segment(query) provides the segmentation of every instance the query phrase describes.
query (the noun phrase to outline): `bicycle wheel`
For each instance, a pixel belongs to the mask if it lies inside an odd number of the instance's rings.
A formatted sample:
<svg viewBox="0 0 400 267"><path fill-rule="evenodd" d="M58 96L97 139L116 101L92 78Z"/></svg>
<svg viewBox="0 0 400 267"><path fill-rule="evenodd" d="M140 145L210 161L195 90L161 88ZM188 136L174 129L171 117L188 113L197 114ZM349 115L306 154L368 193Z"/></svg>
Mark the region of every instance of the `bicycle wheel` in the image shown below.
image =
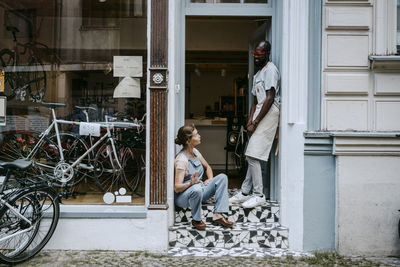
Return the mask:
<svg viewBox="0 0 400 267"><path fill-rule="evenodd" d="M134 149L124 147L118 151L121 153L120 160L124 169L124 174L125 181L128 187L132 193L138 191L138 188L142 181L144 181L145 173L145 149Z"/></svg>
<svg viewBox="0 0 400 267"><path fill-rule="evenodd" d="M53 185L57 187L65 187L70 188L75 186L81 182L86 177L88 172L91 168L90 154L86 155L75 167L71 167L74 162L85 153L88 149L84 141L76 137L72 134L66 133L60 133L60 140L63 151L64 161L61 161L57 143L57 139L56 135L49 137L49 143L44 146L48 148L49 154L45 160L45 164L36 164L44 171L54 178ZM64 175L59 172L63 170L67 171ZM43 162L43 158L39 159Z"/></svg>
<svg viewBox="0 0 400 267"><path fill-rule="evenodd" d="M14 89L19 87L19 75L11 69L14 66L15 62L14 54L11 50L7 49L4 49L0 51L0 59L1 67L5 70L4 89L4 93L7 97L8 100L12 100L16 95Z"/></svg>
<svg viewBox="0 0 400 267"><path fill-rule="evenodd" d="M9 207L5 206L0 210L0 262L7 264L15 264L20 263L29 259L36 255L47 243L53 234L57 225L59 217L59 203L57 195L51 188L47 187L36 188L32 187L22 189L15 194L7 201L12 207L12 208L31 222L31 224L17 216Z"/></svg>
<svg viewBox="0 0 400 267"><path fill-rule="evenodd" d="M121 168L119 166L112 151L112 147L108 144L104 144L97 152L94 165L96 173L97 184L102 192L117 192L122 187L132 192L138 188L141 176L141 172L140 158L136 157L132 149L125 147L121 147L116 149Z"/></svg>
<svg viewBox="0 0 400 267"><path fill-rule="evenodd" d="M44 70L44 67L42 63L39 58L32 57L29 62L29 71L27 74L27 82L29 85L28 89L29 87L30 100L34 102L41 102L45 94L46 88L46 74Z"/></svg>

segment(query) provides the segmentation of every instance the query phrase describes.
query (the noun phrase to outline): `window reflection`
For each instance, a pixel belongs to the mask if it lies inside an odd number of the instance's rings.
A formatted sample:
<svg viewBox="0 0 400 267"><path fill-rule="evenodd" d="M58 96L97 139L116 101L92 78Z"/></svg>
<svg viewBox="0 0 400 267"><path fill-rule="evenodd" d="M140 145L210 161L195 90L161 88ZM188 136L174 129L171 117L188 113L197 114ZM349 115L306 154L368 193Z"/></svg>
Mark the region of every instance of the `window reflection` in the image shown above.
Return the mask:
<svg viewBox="0 0 400 267"><path fill-rule="evenodd" d="M105 204L105 193L115 194L114 204L123 205L135 204L144 205L146 131L145 120L146 102L147 12L147 0L105 0L63 1L41 0L0 0L0 36L0 45L1 69L5 71L5 89L0 94L7 96L7 111L6 126L0 127L0 160L11 160L29 155L37 163L35 168L29 171L29 175L45 173L52 177L51 183L66 197L65 204ZM60 152L57 148L58 141L54 131L45 138L45 145L39 147L38 152L31 153L40 140L40 133L49 127L52 121L50 106L46 106L41 102L64 103L67 107L55 107L57 119L80 122L102 123L99 137L85 135L80 126L68 124L59 124L61 144L65 161L60 165ZM115 144L114 149L107 138L92 150L91 148L107 131L105 124L106 116L115 117L116 122L127 122L112 128L111 134ZM136 69L135 73L127 72L116 76L115 56L123 57L119 69ZM56 170L72 170L70 176L61 177ZM76 164L76 160L88 150L91 151ZM123 86L121 81L128 81L128 85ZM135 93L130 92L131 88L135 88ZM121 89L116 93L117 85ZM126 202L117 202L122 199Z"/></svg>

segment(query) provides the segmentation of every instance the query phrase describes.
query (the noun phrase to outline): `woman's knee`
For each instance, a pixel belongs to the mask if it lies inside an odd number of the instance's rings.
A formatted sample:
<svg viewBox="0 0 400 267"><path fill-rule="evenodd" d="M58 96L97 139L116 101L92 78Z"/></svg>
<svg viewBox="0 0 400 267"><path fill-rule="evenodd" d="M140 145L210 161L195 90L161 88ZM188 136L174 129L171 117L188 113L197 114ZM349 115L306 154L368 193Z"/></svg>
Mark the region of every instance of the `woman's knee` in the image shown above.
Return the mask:
<svg viewBox="0 0 400 267"><path fill-rule="evenodd" d="M228 179L227 175L222 173L222 174L217 175L215 178L219 180L217 181L222 184L226 184L228 183Z"/></svg>
<svg viewBox="0 0 400 267"><path fill-rule="evenodd" d="M203 191L202 190L201 186L198 185L200 184L198 184L191 186L193 187L191 191L190 196L192 198L201 198L202 196Z"/></svg>

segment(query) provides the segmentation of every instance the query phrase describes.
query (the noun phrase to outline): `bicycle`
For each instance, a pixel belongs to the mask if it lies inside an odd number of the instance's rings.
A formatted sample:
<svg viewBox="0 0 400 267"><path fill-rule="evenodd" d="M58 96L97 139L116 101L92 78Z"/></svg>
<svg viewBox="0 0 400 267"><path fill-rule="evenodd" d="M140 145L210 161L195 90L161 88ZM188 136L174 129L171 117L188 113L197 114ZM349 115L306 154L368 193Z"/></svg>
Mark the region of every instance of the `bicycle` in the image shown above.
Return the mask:
<svg viewBox="0 0 400 267"><path fill-rule="evenodd" d="M59 198L57 193L38 176L34 183L25 182L26 178L15 178L22 180L23 187L7 187L14 171L27 169L32 166L32 162L24 159L20 159L10 162L0 162L0 168L6 169L6 174L3 178L0 184L0 263L10 264L10 265L23 262L35 256L47 244L54 232L58 223L60 210L59 209Z"/></svg>
<svg viewBox="0 0 400 267"><path fill-rule="evenodd" d="M248 141L247 130L246 131L243 125L241 125L240 128L239 133L236 140L234 155L235 163L236 170L238 171L239 175L243 175L246 173L247 169L247 163L245 153Z"/></svg>
<svg viewBox="0 0 400 267"><path fill-rule="evenodd" d="M81 182L85 177L94 179L96 186L103 192L113 192L118 191L121 186L126 186L133 191L136 182L128 178L134 176L131 173L127 179L125 172L125 168L129 171L138 171L127 167L136 160L130 150L117 147L112 131L115 127L124 128L141 128L142 126L136 123L122 122L109 122L106 116L106 122L90 123L62 120L57 118L55 112L55 108L60 107L65 107L66 105L62 103L48 103L42 102L41 104L49 108L52 114L52 122L47 129L38 136L39 140L32 143L33 148L27 149L30 153L25 157L34 161L34 166L38 168L38 171L47 174L53 185L64 188L70 188L75 186ZM58 124L80 125L80 127L96 128L99 133L101 128L106 130L104 132L93 145L88 146L86 142L70 133L60 133ZM97 147L101 147L95 152L96 156L93 160L89 157ZM54 128L55 134L50 136Z"/></svg>
<svg viewBox="0 0 400 267"><path fill-rule="evenodd" d="M37 42L31 41L24 44L17 42L16 33L20 31L15 27L7 25L6 30L11 32L13 37L13 50L7 49L2 49L0 52L0 58L1 66L5 72L4 89L4 93L7 97L8 100L16 99L24 102L28 92L30 100L34 102L41 102L45 94L46 88L46 73L42 62L38 55L39 47L47 51L50 49L44 44ZM27 58L25 64L27 65L22 65L21 58L25 54ZM21 52L19 48L23 49Z"/></svg>
<svg viewBox="0 0 400 267"><path fill-rule="evenodd" d="M132 127L118 127L119 122L117 122L112 132L118 157L124 168L124 172L126 179L127 186L133 194L140 196L144 195L137 192L137 191L141 182L144 181L145 171L145 132L142 123L144 121L146 114L139 120L135 119L133 123L140 126ZM107 192L106 188L111 188L114 180L113 176L114 168L112 165L113 160L110 157L110 152L112 151L112 147L105 143L98 151L95 158L95 163L101 164L103 172L96 177L103 192ZM108 120L115 121L119 118L127 119L127 115L118 115L115 117L106 116Z"/></svg>

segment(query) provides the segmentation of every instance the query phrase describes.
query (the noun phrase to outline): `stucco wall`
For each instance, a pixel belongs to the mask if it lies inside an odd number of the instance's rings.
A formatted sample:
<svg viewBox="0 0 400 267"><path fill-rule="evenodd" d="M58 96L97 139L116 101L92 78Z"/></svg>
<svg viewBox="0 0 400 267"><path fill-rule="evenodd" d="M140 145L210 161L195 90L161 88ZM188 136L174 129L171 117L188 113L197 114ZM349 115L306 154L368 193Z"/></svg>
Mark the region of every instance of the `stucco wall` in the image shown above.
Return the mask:
<svg viewBox="0 0 400 267"><path fill-rule="evenodd" d="M337 205L338 235L338 253L348 255L400 255L400 241L397 231L397 224L400 217L400 178L400 157L396 156L337 156L337 191L338 201Z"/></svg>
<svg viewBox="0 0 400 267"><path fill-rule="evenodd" d="M50 240L45 249L80 250L135 250L166 251L168 244L168 236L167 211L147 211L147 219L130 219L126 218L116 219L106 219L102 218L86 219L71 218L69 219L60 219L59 223L53 236Z"/></svg>

